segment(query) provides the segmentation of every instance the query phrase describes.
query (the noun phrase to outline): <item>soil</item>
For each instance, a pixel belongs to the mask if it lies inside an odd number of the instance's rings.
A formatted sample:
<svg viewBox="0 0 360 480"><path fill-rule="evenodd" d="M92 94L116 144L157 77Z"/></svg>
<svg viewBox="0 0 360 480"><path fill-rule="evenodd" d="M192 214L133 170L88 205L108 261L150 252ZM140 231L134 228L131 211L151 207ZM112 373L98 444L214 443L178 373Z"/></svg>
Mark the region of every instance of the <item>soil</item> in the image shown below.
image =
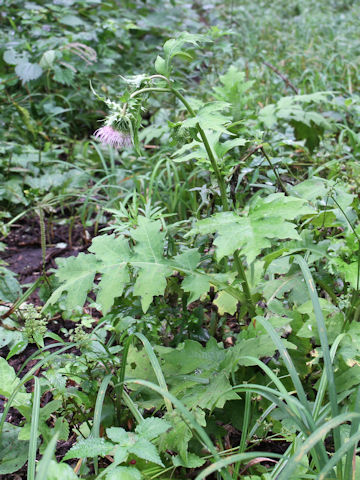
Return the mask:
<svg viewBox="0 0 360 480"><path fill-rule="evenodd" d="M17 274L19 282L24 285L34 282L42 274L43 264L43 255L41 241L40 227L38 217L25 217L21 224L13 226L12 230L8 236L2 240L6 247L5 251L0 253L0 258L8 264L8 268ZM87 248L94 233L92 228L85 229L80 223L76 224L72 227L68 224L55 223L47 221L45 224L46 238L45 261L46 272L51 268L56 268L55 259L59 257L66 257L76 255Z"/></svg>

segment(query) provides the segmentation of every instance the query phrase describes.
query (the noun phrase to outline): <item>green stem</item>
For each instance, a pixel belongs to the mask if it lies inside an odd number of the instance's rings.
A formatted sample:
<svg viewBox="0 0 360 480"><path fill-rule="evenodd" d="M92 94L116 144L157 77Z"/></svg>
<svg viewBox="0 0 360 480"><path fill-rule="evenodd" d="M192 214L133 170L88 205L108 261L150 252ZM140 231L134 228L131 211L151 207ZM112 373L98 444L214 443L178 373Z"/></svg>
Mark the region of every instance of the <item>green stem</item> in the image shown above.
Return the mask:
<svg viewBox="0 0 360 480"><path fill-rule="evenodd" d="M217 161L207 138L206 134L198 122L196 126L205 147L208 156L217 179L220 190L221 201L225 212L229 210L229 205L226 190L226 185L223 177L218 167ZM255 308L251 297L251 293L244 269L238 251L234 252L234 262L239 275L247 305L248 311L251 317L255 317ZM191 116L196 117L195 113L190 105L180 92L172 88L171 90L177 98L181 101L188 111Z"/></svg>
<svg viewBox="0 0 360 480"><path fill-rule="evenodd" d="M44 277L45 277L46 271L46 229L44 217L44 211L42 207L43 206L39 206L38 213L39 217L40 229L41 244L42 256L42 272Z"/></svg>
<svg viewBox="0 0 360 480"><path fill-rule="evenodd" d="M284 184L281 179L280 175L279 174L273 165L263 146L261 146L261 150L264 156L269 164L275 175L279 184L286 196L288 196L288 193L286 188Z"/></svg>
<svg viewBox="0 0 360 480"><path fill-rule="evenodd" d="M247 280L245 271L238 252L237 250L234 254L234 262L237 269L245 298L248 310L250 317L255 317L256 314L254 305L251 297L251 293L249 285Z"/></svg>
<svg viewBox="0 0 360 480"><path fill-rule="evenodd" d="M215 174L220 190L220 194L223 207L225 211L229 211L229 206L226 191L226 187L224 179L220 171L214 154L209 143L206 134L198 122L196 126L205 148ZM195 113L190 105L180 92L173 88L171 88L172 93L181 101L188 111L192 117L196 117Z"/></svg>
<svg viewBox="0 0 360 480"><path fill-rule="evenodd" d="M134 93L130 95L130 99L131 99L138 95L143 93L154 92L169 92L170 90L169 88L161 87L147 87L143 88L134 92Z"/></svg>

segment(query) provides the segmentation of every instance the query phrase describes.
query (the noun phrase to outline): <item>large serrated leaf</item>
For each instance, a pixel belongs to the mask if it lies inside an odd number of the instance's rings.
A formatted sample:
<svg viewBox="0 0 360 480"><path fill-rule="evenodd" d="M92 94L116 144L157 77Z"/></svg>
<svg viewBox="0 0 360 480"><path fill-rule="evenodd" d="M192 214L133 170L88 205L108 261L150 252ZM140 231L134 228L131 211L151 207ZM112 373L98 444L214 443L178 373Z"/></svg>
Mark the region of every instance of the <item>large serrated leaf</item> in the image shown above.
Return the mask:
<svg viewBox="0 0 360 480"><path fill-rule="evenodd" d="M182 400L187 407L190 408L200 407L204 409L212 410L214 407L223 408L225 404L228 400L236 400L240 398L237 393L231 390L231 384L228 379L228 375L223 372L219 372L212 375L208 385L197 385L192 389L190 389L186 396Z"/></svg>
<svg viewBox="0 0 360 480"><path fill-rule="evenodd" d="M106 428L106 433L110 440L121 445L126 445L128 442L128 438L129 440L128 434L123 428L119 427L111 427L107 429Z"/></svg>
<svg viewBox="0 0 360 480"><path fill-rule="evenodd" d="M14 370L3 357L0 357L0 394L4 396L5 398L9 398L14 391L16 389L20 382L19 378L16 375ZM13 402L14 407L21 406L28 406L30 402L31 394L27 393L24 386L21 386Z"/></svg>
<svg viewBox="0 0 360 480"><path fill-rule="evenodd" d="M193 273L189 275L183 280L182 285L182 289L190 294L188 300L188 304L189 304L196 300L209 291L210 287L210 282L208 277L198 274L197 274L195 270L201 258L199 252L195 249L189 249L189 250L178 255L174 259L175 263L180 267L184 267L188 270L193 271Z"/></svg>
<svg viewBox="0 0 360 480"><path fill-rule="evenodd" d="M225 125L231 122L231 118L222 113L224 110L229 108L231 106L226 102L218 101L214 101L204 105L199 109L194 117L191 117L182 122L182 127L188 128L195 127L198 123L204 130L208 130L208 129L220 132L228 133Z"/></svg>
<svg viewBox="0 0 360 480"><path fill-rule="evenodd" d="M16 65L22 61L24 60L24 56L21 54L20 54L13 49L9 49L4 52L3 59L6 63L12 65Z"/></svg>
<svg viewBox="0 0 360 480"><path fill-rule="evenodd" d="M18 76L22 81L22 83L25 83L29 81L34 80L40 77L41 76L43 71L40 65L31 63L27 61L22 61L16 65L15 70L15 71Z"/></svg>
<svg viewBox="0 0 360 480"><path fill-rule="evenodd" d="M188 374L197 371L204 371L216 369L224 359L226 355L226 350L218 345L214 338L210 338L210 339L204 348L200 343L193 340L186 340L184 345L163 354L167 368L171 367L176 374Z"/></svg>
<svg viewBox="0 0 360 480"><path fill-rule="evenodd" d="M18 439L18 435L21 430L21 428L5 422L0 441L0 475L6 475L15 472L21 468L27 460L28 452L28 442L22 441Z"/></svg>
<svg viewBox="0 0 360 480"><path fill-rule="evenodd" d="M44 310L50 304L52 304L59 300L60 296L66 292L67 294L65 303L68 310L72 310L78 305L82 306L85 302L87 294L92 288L94 279L97 269L97 261L94 255L85 255L84 253L80 253L77 257L72 257L65 259L58 259L59 268L55 274L62 285L57 289L53 293L45 305Z"/></svg>
<svg viewBox="0 0 360 480"><path fill-rule="evenodd" d="M93 243L89 250L91 254L80 254L75 258L59 259L56 274L60 284L50 297L44 308L56 302L64 295L66 309L70 311L85 303L88 292L94 288L98 291L96 302L102 307L103 313L108 312L113 304L114 299L121 296L126 285L133 283L133 294L140 297L143 311L146 312L155 295L163 295L167 284L167 278L177 271L181 272L185 277L182 284L183 290L190 293L190 302L195 300L208 291L212 284L220 290L224 289L237 298L241 298L240 292L228 284L229 277L218 274L206 274L196 269L200 259L200 255L195 249L190 249L170 259L165 257L164 252L165 232L163 232L161 222L150 220L144 217L138 217L138 227L131 229L130 234L132 240L130 246L128 237L117 238L113 235L104 235L94 238ZM101 279L98 285L94 285L95 274L101 274Z"/></svg>
<svg viewBox="0 0 360 480"><path fill-rule="evenodd" d="M218 307L218 311L220 315L224 315L226 313L233 315L236 311L238 301L231 295L225 291L220 291L217 295L213 303Z"/></svg>
<svg viewBox="0 0 360 480"><path fill-rule="evenodd" d="M152 462L161 466L165 466L162 462L155 446L147 440L143 438L139 438L134 445L128 448L129 452L134 454L138 457L145 460Z"/></svg>
<svg viewBox="0 0 360 480"><path fill-rule="evenodd" d="M58 65L55 65L54 70L54 80L64 85L70 86L74 80L75 72L69 68L64 68Z"/></svg>
<svg viewBox="0 0 360 480"><path fill-rule="evenodd" d="M22 290L21 286L17 280L14 273L10 270L9 270L2 266L0 266L0 300L4 302L15 302L17 298L21 297Z"/></svg>
<svg viewBox="0 0 360 480"><path fill-rule="evenodd" d="M299 216L317 213L314 209L307 205L305 200L294 197L286 197L281 193L275 193L264 199L260 198L251 208L247 216L240 216L233 212L224 212L216 214L209 218L197 222L191 233L207 234L216 232L218 235L214 242L217 248L217 256L219 260L225 256L232 255L236 250L240 250L250 264L265 248L271 247L272 240L287 239L300 239L296 229L296 225L286 220L293 220Z"/></svg>
<svg viewBox="0 0 360 480"><path fill-rule="evenodd" d="M177 409L176 409L171 412L167 412L165 416L166 420L170 421L172 425L172 429L161 437L159 446L162 451L168 450L172 450L178 452L183 460L186 462L188 457L188 444L192 437L192 433L186 422L185 423L183 419Z"/></svg>
<svg viewBox="0 0 360 480"><path fill-rule="evenodd" d="M164 433L171 428L171 424L165 420L157 417L152 417L144 419L136 428L135 432L143 438L150 441Z"/></svg>
<svg viewBox="0 0 360 480"><path fill-rule="evenodd" d="M66 454L64 460L75 458L82 458L100 456L104 456L110 452L113 447L113 445L106 441L102 438L98 438L88 437L87 439L83 439L76 443Z"/></svg>
<svg viewBox="0 0 360 480"><path fill-rule="evenodd" d="M103 313L107 313L113 304L115 298L121 296L125 286L130 280L128 265L131 253L127 240L124 238L117 238L113 235L105 235L94 238L89 251L95 254L97 258L101 261L101 265L98 270L102 273L102 278L99 284L99 291L97 297L97 302L103 306Z"/></svg>
<svg viewBox="0 0 360 480"><path fill-rule="evenodd" d="M134 286L134 294L141 296L141 301L144 312L146 311L152 301L154 296L163 294L166 287L166 279L173 271L163 257L165 232L160 231L161 225L160 221L153 222L145 217L139 217L139 227L132 232L132 239L136 242L132 264L139 269L139 274Z"/></svg>

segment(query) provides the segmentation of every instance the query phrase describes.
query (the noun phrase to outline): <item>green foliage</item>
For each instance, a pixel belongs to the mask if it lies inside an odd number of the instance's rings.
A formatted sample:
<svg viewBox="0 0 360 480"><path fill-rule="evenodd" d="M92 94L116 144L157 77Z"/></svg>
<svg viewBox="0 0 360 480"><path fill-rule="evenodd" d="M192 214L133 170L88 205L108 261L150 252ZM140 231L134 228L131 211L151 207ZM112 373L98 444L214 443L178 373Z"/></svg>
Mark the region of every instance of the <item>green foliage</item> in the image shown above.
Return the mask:
<svg viewBox="0 0 360 480"><path fill-rule="evenodd" d="M249 213L245 216L239 216L234 212L223 212L198 222L192 230L191 234L200 234L217 233L218 235L213 244L217 247L217 257L219 261L225 256L231 255L239 248L250 264L265 249L271 247L271 240L288 239L286 238L300 239L295 227L294 223L288 222L302 216L317 213L314 209L307 204L305 200L293 197L286 197L280 193L276 193L263 198L257 198L250 205Z"/></svg>
<svg viewBox="0 0 360 480"><path fill-rule="evenodd" d="M0 393L5 399L1 435L0 474L20 473L27 458L30 479L38 457L36 480L87 478L109 479L232 478L260 480L315 478L357 479L359 464L355 449L359 441L360 304L359 155L359 80L357 72L359 6L354 2L245 2L240 5L212 0L207 4L152 0L26 2L5 0L1 17L0 92L3 108L0 126L0 207L1 255L0 268ZM46 264L40 281L29 288L27 273L13 274L14 257L25 255L28 247L41 250ZM120 135L131 135L133 143L117 150L90 137L104 119L104 101L109 113L105 120ZM275 450L275 443L289 446L281 455L256 450L259 443ZM32 305L46 304L47 317ZM40 212L41 246L36 238ZM46 272L55 254L57 268ZM54 239L53 228L61 233L61 243Z"/></svg>
<svg viewBox="0 0 360 480"><path fill-rule="evenodd" d="M26 339L30 342L34 342L44 348L44 337L47 330L47 321L37 309L33 305L29 304L26 304L21 307L21 316L24 323L24 335Z"/></svg>
<svg viewBox="0 0 360 480"><path fill-rule="evenodd" d="M268 129L273 127L276 122L281 120L286 121L294 128L295 136L297 140L305 140L307 146L312 153L319 144L320 138L326 130L330 130L332 127L328 120L322 115L317 112L304 110L303 105L310 103L315 103L326 102L330 92L317 92L313 94L303 95L298 95L291 97L283 97L275 104L268 105L259 112L260 119Z"/></svg>
<svg viewBox="0 0 360 480"><path fill-rule="evenodd" d="M89 438L81 440L69 450L64 458L65 460L75 458L82 458L98 456L99 455L104 456L110 452L112 446L109 442L105 442L104 438L95 438L89 437Z"/></svg>
<svg viewBox="0 0 360 480"><path fill-rule="evenodd" d="M106 441L102 438L95 438L91 436L76 443L65 455L64 460L75 458L82 458L98 456L112 455L114 459L113 463L103 471L105 478L130 478L142 478L141 474L137 468L125 466L119 467L119 465L128 461L129 456L164 467L155 445L150 441L155 439L170 428L171 424L160 418L149 418L142 420L140 424L135 428L135 432L128 432L120 427L111 427L106 429L106 435L110 441Z"/></svg>
<svg viewBox="0 0 360 480"><path fill-rule="evenodd" d="M1 445L0 462L0 475L6 475L15 472L21 468L25 463L27 459L28 449L28 442L17 438L21 428L5 422L0 444Z"/></svg>
<svg viewBox="0 0 360 480"><path fill-rule="evenodd" d="M233 65L231 65L228 71L222 76L220 76L220 81L222 85L214 87L214 91L218 99L227 102L231 107L232 118L236 122L242 119L247 114L246 107L250 100L251 92L251 88L255 82L254 80L250 80L246 81L246 77L245 72L239 70Z"/></svg>
<svg viewBox="0 0 360 480"><path fill-rule="evenodd" d="M164 256L164 248L165 232L161 231L161 221L152 221L144 217L138 217L139 226L130 231L130 236L135 245L131 248L127 239L122 236L117 238L113 235L105 235L94 238L93 243L89 250L93 255L81 254L77 257L60 261L56 275L62 285L52 294L45 307L58 301L63 293L67 292L65 304L69 312L77 306L85 303L87 292L93 288L93 282L96 274L100 273L102 277L98 286L97 303L102 306L102 310L105 314L112 306L115 298L121 296L125 287L135 275L133 294L141 297L141 303L143 311L147 311L154 296L162 295L166 287L166 279L172 275L174 271L178 270L186 276L182 285L184 291L191 293L191 302L208 291L211 283L221 284L216 276L210 276L196 270L197 266L200 261L200 254L194 249L189 249L169 259Z"/></svg>
<svg viewBox="0 0 360 480"><path fill-rule="evenodd" d="M16 300L21 294L21 287L19 283L16 278L16 275L10 270L5 267L1 261L0 266L0 297L3 301L8 302L16 301Z"/></svg>
<svg viewBox="0 0 360 480"><path fill-rule="evenodd" d="M197 47L198 42L206 40L205 36L198 34L191 34L187 32L183 32L176 38L171 39L166 42L165 43L163 48L164 52L164 57L158 56L155 62L155 68L158 73L167 77L169 77L172 71L171 64L174 57L178 56L182 57L186 59L192 59L192 56L183 48L187 44L191 44Z"/></svg>
<svg viewBox="0 0 360 480"><path fill-rule="evenodd" d="M0 387L0 394L8 399L17 387L21 381L17 377L14 370L8 363L4 358L0 357L0 370L2 381ZM29 405L30 401L30 394L26 393L25 387L21 386L19 390L14 399L13 404L16 407Z"/></svg>
<svg viewBox="0 0 360 480"><path fill-rule="evenodd" d="M47 480L75 480L78 478L71 467L65 463L58 463L54 460L50 460L47 470L46 475Z"/></svg>

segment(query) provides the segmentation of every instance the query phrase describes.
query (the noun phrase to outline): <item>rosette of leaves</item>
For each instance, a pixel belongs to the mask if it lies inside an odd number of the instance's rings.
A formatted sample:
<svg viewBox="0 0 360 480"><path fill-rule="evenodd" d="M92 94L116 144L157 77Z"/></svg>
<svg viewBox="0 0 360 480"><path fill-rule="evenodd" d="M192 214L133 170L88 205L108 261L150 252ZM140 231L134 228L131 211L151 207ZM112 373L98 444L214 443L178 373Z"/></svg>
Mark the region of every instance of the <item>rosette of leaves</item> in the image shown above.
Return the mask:
<svg viewBox="0 0 360 480"><path fill-rule="evenodd" d="M242 300L242 292L234 285L234 272L211 274L199 268L202 255L195 249L188 249L170 258L164 255L166 232L162 231L161 220L154 221L143 217L138 217L138 226L117 237L113 234L95 237L89 250L90 254L80 254L76 257L58 260L58 268L56 275L60 285L52 294L44 308L58 301L63 296L66 310L70 311L86 302L88 291L97 290L96 304L100 305L103 313L109 312L115 299L122 296L126 287L132 285L132 295L140 297L143 311L147 311L154 297L164 294L167 284L167 278L179 271L184 277L181 284L182 289L189 294L189 304L208 292L211 286L215 286L221 295L221 312L235 312L237 301ZM279 192L264 198L258 198L253 201L248 212L241 215L234 212L221 212L198 222L192 230L192 234L217 234L214 243L218 260L231 255L238 250L245 256L249 264L265 250L271 247L277 240L288 239L301 240L294 221L298 217L317 213L314 209L308 205L306 200L294 197L286 197ZM95 278L98 273L101 277L100 282L96 283Z"/></svg>
<svg viewBox="0 0 360 480"><path fill-rule="evenodd" d="M59 268L56 272L60 285L53 293L44 307L56 303L64 295L66 309L70 311L85 303L88 292L96 288L97 292L96 303L100 305L104 314L111 309L115 299L122 296L127 286L133 285L133 296L140 296L143 312L147 311L155 295L163 295L167 285L167 279L175 272L181 272L185 277L182 283L182 290L190 293L189 302L194 301L209 290L211 285L215 285L221 289L230 289L235 297L241 297L240 292L230 287L222 275L207 274L197 268L202 256L196 249L188 249L173 257L169 258L164 255L166 232L162 231L162 224L160 220L155 221L139 216L138 221L138 226L129 230L130 240L124 233L117 237L113 234L95 237L89 250L90 254L81 253L76 257L57 260ZM101 279L98 285L94 284L96 274L101 274Z"/></svg>

